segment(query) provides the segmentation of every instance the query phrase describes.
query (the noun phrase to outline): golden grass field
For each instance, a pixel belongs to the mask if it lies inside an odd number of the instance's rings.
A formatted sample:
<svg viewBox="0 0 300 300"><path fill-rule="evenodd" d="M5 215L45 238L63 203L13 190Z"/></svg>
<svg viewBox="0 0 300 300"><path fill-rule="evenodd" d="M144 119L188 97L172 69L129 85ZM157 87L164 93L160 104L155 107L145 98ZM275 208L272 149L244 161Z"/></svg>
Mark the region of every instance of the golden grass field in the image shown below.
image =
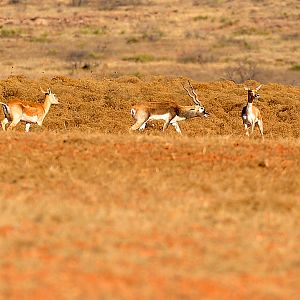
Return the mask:
<svg viewBox="0 0 300 300"><path fill-rule="evenodd" d="M295 26L299 18L299 3L295 1L282 2L276 1L193 1L187 2L122 0L116 1L91 1L80 7L69 5L69 1L25 1L12 5L0 0L0 101L5 103L14 98L42 102L43 98L40 88L51 88L60 101L60 105L53 105L41 128L33 124L30 133L24 134L24 124L19 124L14 132L0 132L0 209L0 299L131 299L240 299L298 299L300 295L300 142L300 100L299 73L296 66L299 62L299 33ZM128 133L134 121L130 114L131 106L142 101L173 101L188 106L192 102L182 87L189 79L210 116L180 122L183 136L178 135L172 126L162 133L162 122L153 122L142 132ZM265 141L261 139L257 128L250 139L245 136L240 113L247 100L246 86L254 88L261 83L260 100L255 103L264 117ZM241 82L241 78L226 78L224 71L248 58L260 60L259 70L252 79ZM239 28L245 30L238 40L250 40L255 49L226 41L221 49L212 46L225 35L230 39ZM208 61L184 60L184 54L198 55L201 47L207 48ZM149 55L169 58L164 60L149 59ZM107 40L107 48L95 52ZM189 35L197 29L200 35ZM247 72L247 65L239 66ZM143 33L152 24L147 35Z"/></svg>

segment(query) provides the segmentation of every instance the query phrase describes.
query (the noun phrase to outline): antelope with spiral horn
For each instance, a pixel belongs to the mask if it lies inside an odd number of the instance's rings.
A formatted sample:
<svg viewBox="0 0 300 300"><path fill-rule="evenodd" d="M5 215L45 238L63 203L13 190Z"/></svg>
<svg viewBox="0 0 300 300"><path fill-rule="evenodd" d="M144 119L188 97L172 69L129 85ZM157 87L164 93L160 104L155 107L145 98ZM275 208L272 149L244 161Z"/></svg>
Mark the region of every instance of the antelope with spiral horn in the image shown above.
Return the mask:
<svg viewBox="0 0 300 300"><path fill-rule="evenodd" d="M256 124L258 125L260 133L263 139L263 123L260 111L257 107L253 105L253 101L260 98L260 95L256 92L260 89L262 85L260 85L255 89L250 89L246 87L245 86L245 90L248 92L248 99L247 104L242 110L242 117L244 126L246 131L246 135L250 137L249 129L251 126L251 135L253 132Z"/></svg>
<svg viewBox="0 0 300 300"><path fill-rule="evenodd" d="M155 120L164 120L163 132L168 128L169 124L171 124L179 134L182 134L181 130L177 122L200 116L207 117L209 115L200 101L197 94L189 81L188 80L190 90L183 85L182 85L188 94L192 99L195 105L189 106L185 106L179 105L174 102L147 102L138 104L134 106L131 110L131 115L136 121L134 125L130 129L131 131L140 130L144 130L148 121Z"/></svg>
<svg viewBox="0 0 300 300"><path fill-rule="evenodd" d="M10 123L8 130L12 130L21 121L26 123L25 127L25 131L28 132L30 127L32 123L36 123L41 127L44 119L48 113L50 108L52 104L59 104L58 100L55 94L48 88L48 90L44 91L40 88L42 92L45 96L44 102L42 103L27 102L22 100L16 99L18 100L12 100L7 103L0 102L2 104L3 112L5 117L1 122L2 127L5 132L6 128L6 124Z"/></svg>

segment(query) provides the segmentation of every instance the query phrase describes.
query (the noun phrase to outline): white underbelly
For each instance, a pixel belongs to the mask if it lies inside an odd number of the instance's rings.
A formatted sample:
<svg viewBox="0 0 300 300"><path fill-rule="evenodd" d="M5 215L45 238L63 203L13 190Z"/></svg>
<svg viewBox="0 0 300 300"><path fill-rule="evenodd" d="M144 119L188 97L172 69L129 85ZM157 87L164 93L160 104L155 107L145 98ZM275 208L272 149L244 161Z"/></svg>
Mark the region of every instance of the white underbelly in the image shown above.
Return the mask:
<svg viewBox="0 0 300 300"><path fill-rule="evenodd" d="M37 123L38 119L38 117L36 116L29 116L25 114L23 114L21 120L26 122Z"/></svg>
<svg viewBox="0 0 300 300"><path fill-rule="evenodd" d="M170 119L170 113L165 113L167 114L155 115L151 115L148 120L150 121L153 120L162 120L166 121Z"/></svg>

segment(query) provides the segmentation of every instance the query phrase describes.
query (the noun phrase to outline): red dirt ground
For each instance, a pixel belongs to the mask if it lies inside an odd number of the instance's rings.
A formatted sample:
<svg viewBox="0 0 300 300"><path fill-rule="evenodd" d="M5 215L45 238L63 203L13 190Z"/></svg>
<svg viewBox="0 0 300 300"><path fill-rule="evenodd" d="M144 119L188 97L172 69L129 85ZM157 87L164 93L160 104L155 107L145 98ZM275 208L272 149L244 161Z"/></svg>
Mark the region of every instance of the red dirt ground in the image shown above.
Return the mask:
<svg viewBox="0 0 300 300"><path fill-rule="evenodd" d="M134 135L130 136L72 133L52 133L47 132L26 134L21 133L1 134L1 204L0 243L1 248L0 289L3 299L232 299L296 299L300 292L298 281L300 272L298 263L299 235L299 160L300 148L298 142L290 140L266 141L222 137L193 139Z"/></svg>

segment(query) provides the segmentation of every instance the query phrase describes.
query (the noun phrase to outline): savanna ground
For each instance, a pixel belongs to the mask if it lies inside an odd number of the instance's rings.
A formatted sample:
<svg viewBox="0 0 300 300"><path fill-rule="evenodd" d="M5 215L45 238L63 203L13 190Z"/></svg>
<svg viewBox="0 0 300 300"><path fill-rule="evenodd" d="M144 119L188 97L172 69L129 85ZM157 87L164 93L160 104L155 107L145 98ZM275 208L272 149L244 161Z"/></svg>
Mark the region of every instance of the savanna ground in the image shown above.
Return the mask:
<svg viewBox="0 0 300 300"><path fill-rule="evenodd" d="M84 1L83 6L69 5L69 1L51 2L19 1L14 6L2 0L0 19L1 60L0 102L6 102L13 98L30 99L42 102L40 86L44 89L50 86L59 98L60 104L52 107L42 127L32 126L32 133L23 134L24 124L20 124L15 132L0 132L0 209L0 298L7 299L298 299L300 294L300 217L300 122L300 94L298 69L299 57L299 32L295 25L299 20L299 2L259 1L228 2L222 1L171 1L129 1ZM182 86L190 79L210 116L180 123L184 136L179 136L172 127L162 134L160 122L153 123L142 133L129 134L128 129L133 123L130 114L130 106L141 101L172 101L189 106L190 100ZM261 140L257 130L251 139L244 136L240 112L246 101L244 86L255 87L263 82L260 101L256 104L262 112L265 126L265 142ZM224 35L226 39L221 49L212 46L221 41ZM237 37L235 31L245 28ZM239 64L247 58L250 64Z"/></svg>
<svg viewBox="0 0 300 300"><path fill-rule="evenodd" d="M34 0L1 0L0 5L0 56L1 78L5 78L9 75L23 74L35 77L61 75L81 77L85 76L99 78L132 74L138 76L149 75L166 75L187 76L199 80L216 80L223 78L242 82L247 79L268 82L278 82L288 84L299 84L300 56L300 35L299 31L300 11L299 1L261 0L232 1L216 0L189 0L185 1L163 0L75 0L38 1ZM18 3L9 5L12 1Z"/></svg>

